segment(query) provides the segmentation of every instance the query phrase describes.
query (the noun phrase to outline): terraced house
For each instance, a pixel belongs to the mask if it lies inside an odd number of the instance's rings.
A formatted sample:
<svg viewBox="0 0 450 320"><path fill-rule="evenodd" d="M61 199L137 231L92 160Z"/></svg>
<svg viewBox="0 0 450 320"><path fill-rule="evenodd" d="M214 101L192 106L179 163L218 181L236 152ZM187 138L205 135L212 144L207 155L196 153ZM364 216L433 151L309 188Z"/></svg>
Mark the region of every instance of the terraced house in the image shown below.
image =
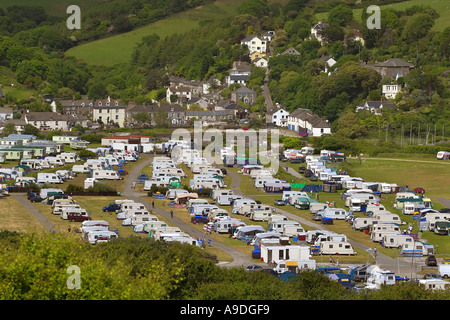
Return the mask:
<svg viewBox="0 0 450 320"><path fill-rule="evenodd" d="M120 127L123 127L125 123L127 106L122 104L119 100L115 100L109 98L95 101L93 108L93 114L92 119L96 122L100 122L105 124L109 124L111 125L116 124Z"/></svg>

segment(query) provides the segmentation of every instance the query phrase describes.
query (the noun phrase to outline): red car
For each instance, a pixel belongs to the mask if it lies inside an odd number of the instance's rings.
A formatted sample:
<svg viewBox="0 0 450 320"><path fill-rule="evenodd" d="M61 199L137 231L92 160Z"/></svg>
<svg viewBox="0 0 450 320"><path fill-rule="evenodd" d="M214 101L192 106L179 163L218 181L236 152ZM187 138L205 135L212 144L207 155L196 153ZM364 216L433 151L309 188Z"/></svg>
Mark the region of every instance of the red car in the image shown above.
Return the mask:
<svg viewBox="0 0 450 320"><path fill-rule="evenodd" d="M425 193L425 189L421 187L417 187L419 188L414 189L414 192L424 194Z"/></svg>

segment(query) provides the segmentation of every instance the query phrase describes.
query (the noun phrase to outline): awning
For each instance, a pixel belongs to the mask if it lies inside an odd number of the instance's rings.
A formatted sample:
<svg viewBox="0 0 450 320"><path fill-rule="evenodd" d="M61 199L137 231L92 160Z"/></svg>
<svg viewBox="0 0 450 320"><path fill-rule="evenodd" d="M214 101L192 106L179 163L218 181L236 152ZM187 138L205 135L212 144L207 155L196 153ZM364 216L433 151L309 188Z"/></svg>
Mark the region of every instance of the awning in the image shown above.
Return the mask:
<svg viewBox="0 0 450 320"><path fill-rule="evenodd" d="M298 265L299 264L295 261L286 261L286 266L289 267L297 267Z"/></svg>

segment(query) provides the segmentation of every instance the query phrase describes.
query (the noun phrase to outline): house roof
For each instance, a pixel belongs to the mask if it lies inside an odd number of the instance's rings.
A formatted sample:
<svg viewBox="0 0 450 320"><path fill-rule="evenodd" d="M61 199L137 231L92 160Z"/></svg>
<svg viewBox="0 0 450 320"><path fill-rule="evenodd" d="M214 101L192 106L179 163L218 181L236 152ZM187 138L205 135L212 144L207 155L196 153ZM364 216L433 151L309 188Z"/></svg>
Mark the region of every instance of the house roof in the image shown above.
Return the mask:
<svg viewBox="0 0 450 320"><path fill-rule="evenodd" d="M184 111L183 107L177 104L163 104L159 105L157 104L154 104L150 105L132 105L126 110L130 113L137 113L141 112L154 113L160 111L160 110L164 112L182 112Z"/></svg>
<svg viewBox="0 0 450 320"><path fill-rule="evenodd" d="M245 86L244 87L240 87L240 88L236 90L236 93L243 94L255 94L256 92L252 90Z"/></svg>
<svg viewBox="0 0 450 320"><path fill-rule="evenodd" d="M225 116L230 114L223 110L221 111L186 111L186 116Z"/></svg>
<svg viewBox="0 0 450 320"><path fill-rule="evenodd" d="M82 119L77 116L77 118L73 117L72 115L60 114L53 112L30 112L24 115L27 121L69 121L80 120Z"/></svg>
<svg viewBox="0 0 450 320"><path fill-rule="evenodd" d="M319 30L320 30L328 26L328 24L326 23L319 22L313 26L314 29Z"/></svg>
<svg viewBox="0 0 450 320"><path fill-rule="evenodd" d="M245 75L234 74L230 75L230 80L241 80L246 81L249 77L249 75Z"/></svg>
<svg viewBox="0 0 450 320"><path fill-rule="evenodd" d="M254 38L258 36L254 34L253 34L251 35L250 35L241 40L241 43L245 42L249 42L250 41Z"/></svg>
<svg viewBox="0 0 450 320"><path fill-rule="evenodd" d="M290 54L296 55L300 55L300 54L295 48L291 47L287 49L281 53L281 55Z"/></svg>
<svg viewBox="0 0 450 320"><path fill-rule="evenodd" d="M301 108L294 110L289 116L289 117L293 117L301 119L301 120L309 122L313 127L320 128L329 128L330 126L329 122L323 119L308 109L302 109Z"/></svg>
<svg viewBox="0 0 450 320"><path fill-rule="evenodd" d="M7 107L0 107L0 113L13 113L13 108Z"/></svg>
<svg viewBox="0 0 450 320"><path fill-rule="evenodd" d="M382 62L375 63L375 66L378 67L414 67L414 65L401 59L396 58L392 58Z"/></svg>
<svg viewBox="0 0 450 320"><path fill-rule="evenodd" d="M231 103L227 105L226 104L225 109L230 110L248 110L245 107L237 103Z"/></svg>

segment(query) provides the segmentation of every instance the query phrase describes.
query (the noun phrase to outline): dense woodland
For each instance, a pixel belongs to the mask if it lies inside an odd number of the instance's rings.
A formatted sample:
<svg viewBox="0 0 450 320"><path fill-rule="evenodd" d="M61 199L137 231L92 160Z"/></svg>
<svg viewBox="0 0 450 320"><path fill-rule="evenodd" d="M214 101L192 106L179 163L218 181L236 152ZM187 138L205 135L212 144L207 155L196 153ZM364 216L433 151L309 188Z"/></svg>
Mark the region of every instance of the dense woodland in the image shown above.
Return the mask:
<svg viewBox="0 0 450 320"><path fill-rule="evenodd" d="M445 300L449 298L448 292L431 291L413 282L384 287L380 290L355 293L315 271L306 271L299 274L298 278L288 281L283 281L265 272L247 272L242 268L226 268L215 266L213 257L206 255L202 249L187 244L159 242L151 239L138 237L118 238L107 243L95 245L71 240L63 236L50 234L42 236L5 231L0 231L0 299L7 300L174 300L304 300L312 301L319 300ZM79 266L80 278L80 289L68 288L67 282L73 271L68 272L69 266ZM69 285L76 284L70 281Z"/></svg>

